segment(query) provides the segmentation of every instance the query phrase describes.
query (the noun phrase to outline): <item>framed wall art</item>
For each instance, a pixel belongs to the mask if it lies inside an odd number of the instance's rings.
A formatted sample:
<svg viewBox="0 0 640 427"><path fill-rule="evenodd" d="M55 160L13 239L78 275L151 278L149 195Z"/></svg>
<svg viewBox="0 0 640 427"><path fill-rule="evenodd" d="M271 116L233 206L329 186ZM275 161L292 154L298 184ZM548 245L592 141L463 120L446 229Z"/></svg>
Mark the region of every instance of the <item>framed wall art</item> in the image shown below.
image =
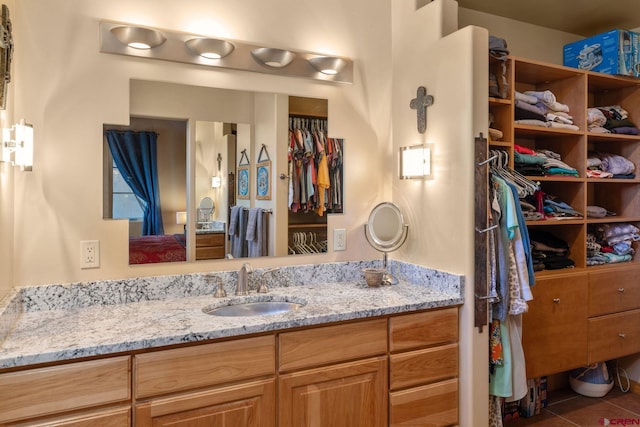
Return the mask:
<svg viewBox="0 0 640 427"><path fill-rule="evenodd" d="M241 157L237 169L237 199L249 199L250 197L249 189L250 185L250 162L247 154L246 149L241 151Z"/></svg>
<svg viewBox="0 0 640 427"><path fill-rule="evenodd" d="M260 200L271 200L271 161L265 144L263 144L259 154L256 165L256 198Z"/></svg>

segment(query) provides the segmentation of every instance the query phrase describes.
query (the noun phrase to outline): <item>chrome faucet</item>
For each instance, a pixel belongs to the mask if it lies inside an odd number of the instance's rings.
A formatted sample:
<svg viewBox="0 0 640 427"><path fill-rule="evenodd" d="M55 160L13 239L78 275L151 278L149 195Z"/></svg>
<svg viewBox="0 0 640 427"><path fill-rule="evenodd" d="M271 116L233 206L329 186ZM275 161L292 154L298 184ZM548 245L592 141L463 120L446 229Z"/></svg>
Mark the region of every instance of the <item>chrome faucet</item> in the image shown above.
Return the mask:
<svg viewBox="0 0 640 427"><path fill-rule="evenodd" d="M269 292L269 289L266 283L264 276L268 273L272 273L280 270L279 266L274 268L270 268L262 272L260 276L260 283L257 290L257 293L265 293Z"/></svg>
<svg viewBox="0 0 640 427"><path fill-rule="evenodd" d="M236 290L235 295L240 296L248 295L248 274L252 272L252 268L249 263L244 263L238 273L238 278Z"/></svg>

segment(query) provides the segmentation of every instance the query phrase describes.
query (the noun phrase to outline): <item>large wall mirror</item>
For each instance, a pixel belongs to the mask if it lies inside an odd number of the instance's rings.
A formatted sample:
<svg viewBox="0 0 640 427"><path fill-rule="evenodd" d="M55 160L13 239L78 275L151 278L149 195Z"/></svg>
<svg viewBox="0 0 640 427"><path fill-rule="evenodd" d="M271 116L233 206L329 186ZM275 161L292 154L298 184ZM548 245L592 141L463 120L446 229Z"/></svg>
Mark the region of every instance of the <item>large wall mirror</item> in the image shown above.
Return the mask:
<svg viewBox="0 0 640 427"><path fill-rule="evenodd" d="M130 86L130 125L104 125L104 218L129 218L129 264L206 260L236 257L274 256L327 251L327 214L342 212L342 157L344 141L327 137L327 100L296 97L286 95L190 86L172 83L132 80ZM304 191L294 191L294 187L302 185L315 173L313 181L317 181L318 164L327 162L326 179L335 182L332 191L322 186L322 202L319 189L313 197ZM155 157L154 165L126 166L133 159L150 154ZM158 201L157 210L149 209L147 199L155 197ZM162 228L150 226L154 221L161 222ZM145 177L156 181L156 186L146 182ZM137 149L140 144L148 149Z"/></svg>

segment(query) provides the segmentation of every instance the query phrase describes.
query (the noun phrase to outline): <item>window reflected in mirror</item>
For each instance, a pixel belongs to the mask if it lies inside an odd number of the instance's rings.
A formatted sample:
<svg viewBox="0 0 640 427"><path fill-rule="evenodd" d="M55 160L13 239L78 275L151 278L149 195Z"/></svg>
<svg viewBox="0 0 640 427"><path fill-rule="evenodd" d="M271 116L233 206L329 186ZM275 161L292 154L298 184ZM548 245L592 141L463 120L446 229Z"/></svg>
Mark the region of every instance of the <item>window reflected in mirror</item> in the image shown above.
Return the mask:
<svg viewBox="0 0 640 427"><path fill-rule="evenodd" d="M129 223L129 264L139 264L186 261L187 237L179 213L186 211L186 121L131 117L129 126L104 125L104 167L103 218L126 219Z"/></svg>

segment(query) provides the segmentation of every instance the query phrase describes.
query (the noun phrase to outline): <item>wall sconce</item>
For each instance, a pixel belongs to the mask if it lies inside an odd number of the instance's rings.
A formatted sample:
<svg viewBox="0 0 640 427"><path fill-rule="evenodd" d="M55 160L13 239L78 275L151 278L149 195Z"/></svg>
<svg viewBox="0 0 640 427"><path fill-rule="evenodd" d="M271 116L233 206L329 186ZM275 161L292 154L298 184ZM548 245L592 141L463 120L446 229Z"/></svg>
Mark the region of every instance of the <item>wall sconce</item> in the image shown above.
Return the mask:
<svg viewBox="0 0 640 427"><path fill-rule="evenodd" d="M147 28L132 26L118 26L111 29L111 33L122 43L132 48L146 50L162 45L166 41L166 37L160 32L156 30Z"/></svg>
<svg viewBox="0 0 640 427"><path fill-rule="evenodd" d="M400 179L423 179L431 176L431 147L424 145L415 145L413 146L400 147Z"/></svg>
<svg viewBox="0 0 640 427"><path fill-rule="evenodd" d="M346 63L344 59L336 57L318 56L319 57L310 58L309 61L312 66L318 71L324 74L331 75L335 75L339 73L345 67Z"/></svg>
<svg viewBox="0 0 640 427"><path fill-rule="evenodd" d="M185 43L189 49L190 49L195 53L207 59L220 59L230 54L235 48L233 44L223 40L207 38L194 38L186 41Z"/></svg>
<svg viewBox="0 0 640 427"><path fill-rule="evenodd" d="M352 83L354 65L351 59L332 56L317 52L299 51L263 46L236 40L226 40L182 32L138 26L129 23L103 21L99 22L100 39L100 52L145 58L163 60L203 66L225 68L291 77L298 77L331 82Z"/></svg>
<svg viewBox="0 0 640 427"><path fill-rule="evenodd" d="M220 188L221 186L221 178L218 176L213 176L212 179L212 188Z"/></svg>
<svg viewBox="0 0 640 427"><path fill-rule="evenodd" d="M2 161L6 162L10 162L14 165L19 166L22 171L32 171L33 161L33 125L25 123L23 118L19 123L9 128L2 129ZM13 153L13 159L11 158Z"/></svg>

